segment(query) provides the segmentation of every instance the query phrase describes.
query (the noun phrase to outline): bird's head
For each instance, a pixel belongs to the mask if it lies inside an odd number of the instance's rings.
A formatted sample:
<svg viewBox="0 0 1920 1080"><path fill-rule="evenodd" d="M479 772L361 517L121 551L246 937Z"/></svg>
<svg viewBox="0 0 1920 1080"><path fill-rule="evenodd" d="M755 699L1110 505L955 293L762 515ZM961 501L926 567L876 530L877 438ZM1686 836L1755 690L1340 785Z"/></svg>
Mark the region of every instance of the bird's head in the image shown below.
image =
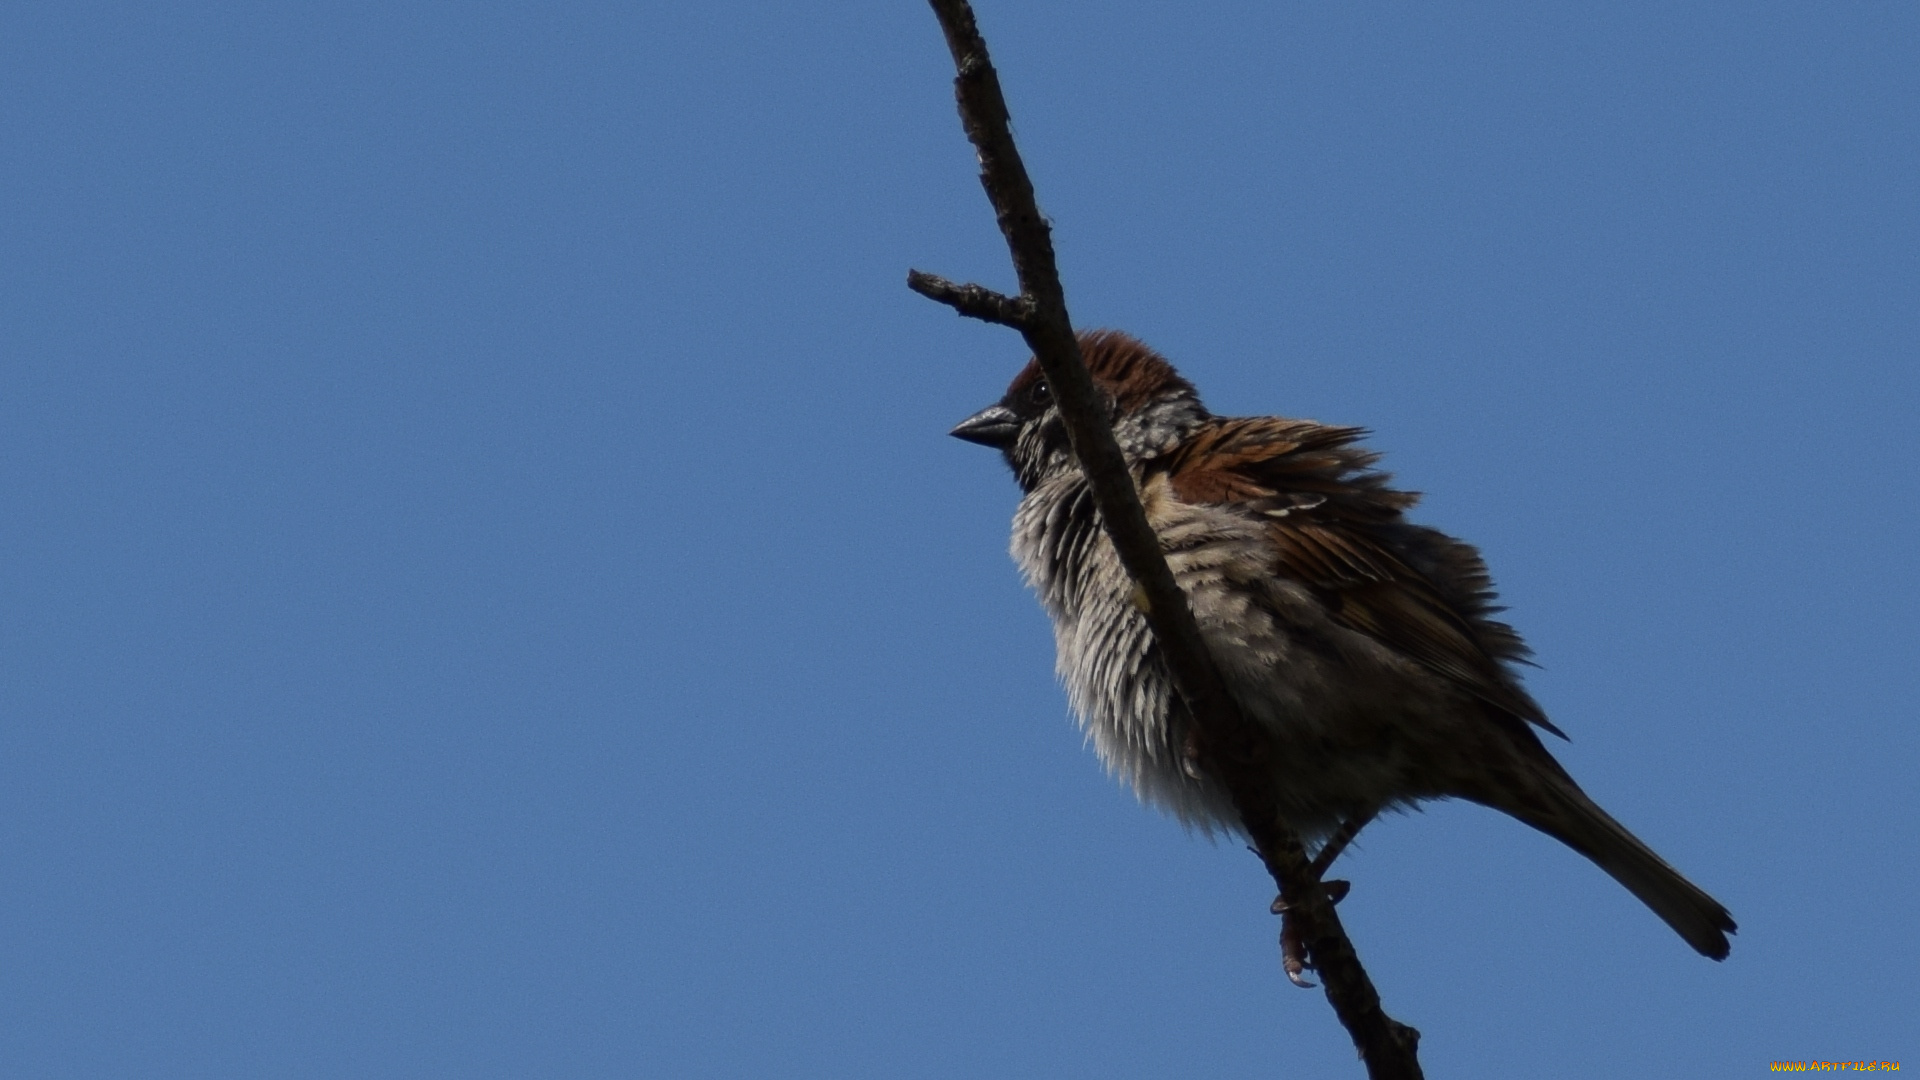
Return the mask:
<svg viewBox="0 0 1920 1080"><path fill-rule="evenodd" d="M1208 415L1195 390L1166 359L1138 340L1117 331L1095 330L1078 335L1080 352L1096 387L1100 391L1120 447L1130 461L1144 460L1165 452ZM1001 450L1023 490L1030 492L1046 480L1076 467L1064 423L1036 361L1030 360L1011 384L1002 399L961 422L950 433L957 438Z"/></svg>

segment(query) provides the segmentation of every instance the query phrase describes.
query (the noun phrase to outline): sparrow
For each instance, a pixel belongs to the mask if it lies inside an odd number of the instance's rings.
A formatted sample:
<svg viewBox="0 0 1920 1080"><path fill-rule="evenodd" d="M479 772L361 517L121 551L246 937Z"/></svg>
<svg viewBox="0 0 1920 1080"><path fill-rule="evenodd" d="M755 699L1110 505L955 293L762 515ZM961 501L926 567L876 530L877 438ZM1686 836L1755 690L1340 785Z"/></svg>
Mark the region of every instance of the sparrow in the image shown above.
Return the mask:
<svg viewBox="0 0 1920 1080"><path fill-rule="evenodd" d="M1491 580L1476 548L1404 517L1419 495L1389 487L1390 475L1372 468L1379 455L1358 446L1366 431L1285 417L1215 417L1166 358L1122 332L1096 331L1079 335L1081 354L1103 398L1147 516L1231 694L1264 736L1283 816L1311 844L1345 843L1353 823L1430 800L1463 799L1501 811L1561 841L1611 875L1704 956L1724 959L1735 924L1724 907L1685 878L1587 796L1545 747L1535 729L1565 737L1523 687L1516 669L1530 652L1513 628L1498 620ZM1195 765L1187 751L1190 721L1100 518L1040 369L1029 361L1000 400L961 422L950 434L1001 451L1024 494L1013 519L1011 554L1052 620L1060 675L1073 711L1104 763L1145 801L1210 834L1243 832L1228 792Z"/></svg>

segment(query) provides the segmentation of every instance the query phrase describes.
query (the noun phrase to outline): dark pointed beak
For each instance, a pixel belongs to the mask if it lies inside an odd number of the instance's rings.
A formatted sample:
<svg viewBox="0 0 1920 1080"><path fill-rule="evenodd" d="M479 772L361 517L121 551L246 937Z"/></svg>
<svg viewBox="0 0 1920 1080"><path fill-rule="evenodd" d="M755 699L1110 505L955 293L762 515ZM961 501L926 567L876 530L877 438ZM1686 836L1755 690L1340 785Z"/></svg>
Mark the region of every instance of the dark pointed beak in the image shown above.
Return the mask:
<svg viewBox="0 0 1920 1080"><path fill-rule="evenodd" d="M998 449L1005 449L1013 444L1020 428L1020 420L1012 410L1001 404L994 404L963 421L950 432L951 436L970 442Z"/></svg>

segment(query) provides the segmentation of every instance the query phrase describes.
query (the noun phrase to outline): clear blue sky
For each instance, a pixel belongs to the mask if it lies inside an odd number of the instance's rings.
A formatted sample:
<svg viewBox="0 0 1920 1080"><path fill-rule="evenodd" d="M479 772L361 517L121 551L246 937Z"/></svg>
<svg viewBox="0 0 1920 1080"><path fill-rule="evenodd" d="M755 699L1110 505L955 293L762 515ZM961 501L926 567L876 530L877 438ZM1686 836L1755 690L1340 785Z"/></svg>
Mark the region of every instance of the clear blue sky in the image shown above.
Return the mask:
<svg viewBox="0 0 1920 1080"><path fill-rule="evenodd" d="M906 0L831 4L7 4L0 17L0 1072L9 1077L1089 1077L1361 1075L1324 999L1280 978L1264 876L1245 851L1187 836L1106 779L1067 718L1044 619L1004 553L1015 488L995 457L944 432L998 393L1025 357L1013 333L959 319L902 287L909 265L1007 288L1012 277L950 104L950 63L930 12ZM1559 753L1597 798L1733 910L1743 929L1727 964L1703 961L1583 859L1491 811L1447 805L1372 828L1349 864L1345 917L1393 1013L1422 1029L1429 1076L1749 1076L1777 1058L1920 1060L1920 742L1914 538L1920 527L1920 9L1907 4L982 3L1080 325L1127 328L1174 357L1220 413L1283 413L1367 426L1430 522L1479 543L1543 665L1529 685L1574 741Z"/></svg>

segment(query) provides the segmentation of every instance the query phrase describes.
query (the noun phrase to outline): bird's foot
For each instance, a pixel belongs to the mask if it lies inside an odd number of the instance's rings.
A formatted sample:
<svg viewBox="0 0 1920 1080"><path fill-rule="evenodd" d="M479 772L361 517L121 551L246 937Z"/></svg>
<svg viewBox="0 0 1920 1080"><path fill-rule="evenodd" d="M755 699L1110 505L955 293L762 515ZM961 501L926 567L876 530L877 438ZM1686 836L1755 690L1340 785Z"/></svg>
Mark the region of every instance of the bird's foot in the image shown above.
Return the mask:
<svg viewBox="0 0 1920 1080"><path fill-rule="evenodd" d="M1294 916L1293 907L1282 897L1276 897L1271 906L1271 912L1281 917L1279 940L1283 969L1290 982L1301 988L1313 988L1316 984L1304 978L1304 972L1314 967L1307 955L1303 939ZM1319 883L1330 903L1337 904L1349 894L1352 884L1345 880L1335 879Z"/></svg>
<svg viewBox="0 0 1920 1080"><path fill-rule="evenodd" d="M1277 899L1274 905L1281 917L1279 940L1283 969L1290 982L1301 988L1313 988L1316 984L1305 978L1304 971L1312 966L1307 956L1303 941L1292 912Z"/></svg>
<svg viewBox="0 0 1920 1080"><path fill-rule="evenodd" d="M1312 861L1310 869L1316 879L1322 877L1333 863L1355 839L1359 833L1377 814L1378 810L1369 810L1346 820L1323 844Z"/></svg>

